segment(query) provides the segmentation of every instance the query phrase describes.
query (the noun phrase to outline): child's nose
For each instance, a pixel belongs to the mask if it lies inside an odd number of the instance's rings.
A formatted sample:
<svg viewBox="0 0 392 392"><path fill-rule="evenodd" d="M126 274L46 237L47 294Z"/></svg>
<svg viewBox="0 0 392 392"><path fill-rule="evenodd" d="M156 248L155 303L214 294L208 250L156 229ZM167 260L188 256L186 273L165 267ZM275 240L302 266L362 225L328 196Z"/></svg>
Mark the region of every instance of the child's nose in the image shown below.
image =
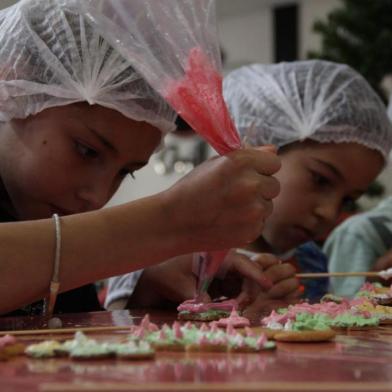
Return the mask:
<svg viewBox="0 0 392 392"><path fill-rule="evenodd" d="M90 211L102 208L108 201L111 196L111 186L107 184L103 183L95 184L82 187L78 189L77 194L77 198L83 201L86 210Z"/></svg>
<svg viewBox="0 0 392 392"><path fill-rule="evenodd" d="M318 203L314 210L315 215L322 220L324 224L329 225L333 224L337 220L340 209L340 202L330 197L326 197Z"/></svg>

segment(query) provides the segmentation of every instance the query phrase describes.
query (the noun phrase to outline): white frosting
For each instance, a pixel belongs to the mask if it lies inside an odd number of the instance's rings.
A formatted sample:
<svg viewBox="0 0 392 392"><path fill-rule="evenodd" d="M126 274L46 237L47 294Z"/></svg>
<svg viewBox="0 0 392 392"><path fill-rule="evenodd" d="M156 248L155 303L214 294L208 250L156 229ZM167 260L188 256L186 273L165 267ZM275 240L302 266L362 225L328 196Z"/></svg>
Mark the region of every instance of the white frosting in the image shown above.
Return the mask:
<svg viewBox="0 0 392 392"><path fill-rule="evenodd" d="M378 274L380 277L386 280L390 279L391 277L392 279L392 268L388 268L388 269L380 271Z"/></svg>
<svg viewBox="0 0 392 392"><path fill-rule="evenodd" d="M26 348L25 353L30 356L38 358L43 358L52 357L56 355L55 350L60 349L62 345L57 341L52 341L46 341L39 343L30 345Z"/></svg>
<svg viewBox="0 0 392 392"><path fill-rule="evenodd" d="M291 320L287 320L287 321L284 326L284 330L289 331L293 330L292 329L293 324Z"/></svg>
<svg viewBox="0 0 392 392"><path fill-rule="evenodd" d="M267 323L266 327L270 329L276 330L280 330L284 329L284 325L283 325L278 322L274 321L271 321Z"/></svg>

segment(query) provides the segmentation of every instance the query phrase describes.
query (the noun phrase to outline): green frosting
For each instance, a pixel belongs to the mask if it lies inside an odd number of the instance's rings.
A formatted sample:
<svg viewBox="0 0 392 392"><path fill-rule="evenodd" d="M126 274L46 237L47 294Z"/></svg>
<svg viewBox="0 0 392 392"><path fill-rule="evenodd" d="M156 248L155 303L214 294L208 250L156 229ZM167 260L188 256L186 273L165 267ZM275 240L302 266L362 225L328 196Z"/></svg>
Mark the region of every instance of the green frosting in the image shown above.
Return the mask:
<svg viewBox="0 0 392 392"><path fill-rule="evenodd" d="M365 318L362 316L357 315L353 315L347 312L343 314L339 315L332 320L331 325L331 326L338 327L346 328L349 327L356 327L377 326L379 323L379 318L377 317Z"/></svg>
<svg viewBox="0 0 392 392"><path fill-rule="evenodd" d="M321 314L300 313L296 315L296 319L292 323L291 329L294 331L315 330L326 330L330 328L331 319L328 316Z"/></svg>
<svg viewBox="0 0 392 392"><path fill-rule="evenodd" d="M290 329L295 331L310 330L324 330L328 329L332 327L347 328L352 327L358 327L377 326L379 323L379 318L377 317L366 318L360 315L354 315L347 312L332 318L327 315L321 314L317 314L301 313L297 315L295 321L293 321Z"/></svg>
<svg viewBox="0 0 392 392"><path fill-rule="evenodd" d="M370 297L374 294L372 292L368 291L358 291L355 296L356 297Z"/></svg>
<svg viewBox="0 0 392 392"><path fill-rule="evenodd" d="M202 320L206 319L206 320L212 317L215 319L228 317L230 314L230 312L222 310L216 310L212 309L205 312L202 312L197 314L199 319ZM188 314L195 314L195 313L188 311L181 311L179 314L183 315Z"/></svg>

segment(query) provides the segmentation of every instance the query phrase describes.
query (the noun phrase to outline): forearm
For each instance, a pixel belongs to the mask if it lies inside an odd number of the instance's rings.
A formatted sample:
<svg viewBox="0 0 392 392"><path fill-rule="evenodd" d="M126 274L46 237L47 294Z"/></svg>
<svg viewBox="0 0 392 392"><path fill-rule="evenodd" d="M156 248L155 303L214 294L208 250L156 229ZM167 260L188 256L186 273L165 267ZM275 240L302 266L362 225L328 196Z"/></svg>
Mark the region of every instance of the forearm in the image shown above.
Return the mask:
<svg viewBox="0 0 392 392"><path fill-rule="evenodd" d="M156 196L120 206L89 213L70 216L61 218L61 226L62 236L60 274L61 291L65 291L102 278L125 273L168 258L181 251L184 243L174 227L168 223L160 197ZM46 220L0 224L0 271L2 278L0 289L1 301L0 312L3 313L39 299L47 295L50 280L52 276L55 247L55 232L53 219Z"/></svg>

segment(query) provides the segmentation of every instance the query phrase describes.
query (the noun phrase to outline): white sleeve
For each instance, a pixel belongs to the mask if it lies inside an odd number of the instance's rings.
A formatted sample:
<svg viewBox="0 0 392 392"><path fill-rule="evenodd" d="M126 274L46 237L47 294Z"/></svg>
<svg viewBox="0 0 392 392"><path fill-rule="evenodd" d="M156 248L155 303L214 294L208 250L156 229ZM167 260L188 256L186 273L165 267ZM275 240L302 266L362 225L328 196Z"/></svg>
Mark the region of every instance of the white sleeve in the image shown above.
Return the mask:
<svg viewBox="0 0 392 392"><path fill-rule="evenodd" d="M112 303L120 299L126 299L130 297L133 293L143 271L142 269L123 275L116 276L108 279L108 292L106 297L104 306L106 308Z"/></svg>

